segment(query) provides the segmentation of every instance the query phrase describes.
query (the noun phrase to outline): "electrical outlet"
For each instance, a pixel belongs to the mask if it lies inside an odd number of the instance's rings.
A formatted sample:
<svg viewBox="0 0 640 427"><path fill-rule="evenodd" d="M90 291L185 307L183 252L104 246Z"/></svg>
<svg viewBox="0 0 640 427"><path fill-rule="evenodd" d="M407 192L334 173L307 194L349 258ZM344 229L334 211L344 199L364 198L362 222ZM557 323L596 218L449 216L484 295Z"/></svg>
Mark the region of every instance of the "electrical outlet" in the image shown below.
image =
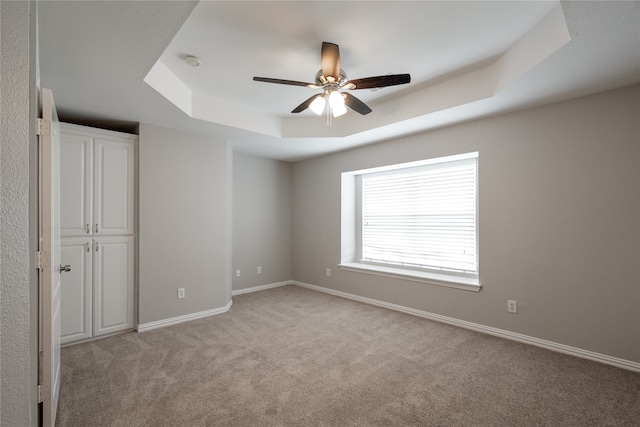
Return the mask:
<svg viewBox="0 0 640 427"><path fill-rule="evenodd" d="M331 271L328 267L326 270L326 276L329 277L331 276Z"/></svg>
<svg viewBox="0 0 640 427"><path fill-rule="evenodd" d="M185 298L185 288L178 288L177 291L177 297L178 299L182 299Z"/></svg>
<svg viewBox="0 0 640 427"><path fill-rule="evenodd" d="M261 274L262 270L261 266L258 266L257 269L257 274Z"/></svg>
<svg viewBox="0 0 640 427"><path fill-rule="evenodd" d="M237 269L236 272L236 277L240 277L241 273L240 269Z"/></svg>
<svg viewBox="0 0 640 427"><path fill-rule="evenodd" d="M508 312L513 313L517 313L517 302L514 300L508 300Z"/></svg>

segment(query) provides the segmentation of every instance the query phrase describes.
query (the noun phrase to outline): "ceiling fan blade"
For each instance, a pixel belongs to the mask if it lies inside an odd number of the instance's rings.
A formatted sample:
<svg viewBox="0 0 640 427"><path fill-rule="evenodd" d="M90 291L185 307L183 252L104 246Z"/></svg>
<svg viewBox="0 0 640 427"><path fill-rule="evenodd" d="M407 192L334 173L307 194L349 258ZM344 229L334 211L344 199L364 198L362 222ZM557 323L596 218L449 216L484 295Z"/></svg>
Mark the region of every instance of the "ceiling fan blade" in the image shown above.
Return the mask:
<svg viewBox="0 0 640 427"><path fill-rule="evenodd" d="M291 113L299 113L305 110L309 107L312 102L318 95L316 94L306 100L298 106L293 110L292 109Z"/></svg>
<svg viewBox="0 0 640 427"><path fill-rule="evenodd" d="M340 77L340 60L339 45L327 42L323 42L322 45L321 61L322 65L322 73L325 78L333 77L334 81L338 81Z"/></svg>
<svg viewBox="0 0 640 427"><path fill-rule="evenodd" d="M368 89L385 87L389 86L405 84L410 83L411 79L410 74L396 74L394 75L387 75L363 78L359 79L351 80L350 79L347 85L353 85L352 89Z"/></svg>
<svg viewBox="0 0 640 427"><path fill-rule="evenodd" d="M344 92L345 98L345 105L349 107L360 114L365 115L372 111L370 107L354 96L347 92Z"/></svg>
<svg viewBox="0 0 640 427"><path fill-rule="evenodd" d="M253 81L272 83L287 85L300 86L313 88L317 88L316 84L297 81L278 79L262 77L253 77Z"/></svg>

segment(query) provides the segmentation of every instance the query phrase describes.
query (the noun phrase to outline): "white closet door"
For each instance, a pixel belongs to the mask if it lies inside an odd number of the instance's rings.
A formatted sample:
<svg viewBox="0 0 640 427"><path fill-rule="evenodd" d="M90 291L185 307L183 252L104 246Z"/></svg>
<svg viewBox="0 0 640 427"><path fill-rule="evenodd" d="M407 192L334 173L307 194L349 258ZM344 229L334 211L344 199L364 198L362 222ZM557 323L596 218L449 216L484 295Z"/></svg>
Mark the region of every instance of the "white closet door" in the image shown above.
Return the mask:
<svg viewBox="0 0 640 427"><path fill-rule="evenodd" d="M134 272L134 237L104 237L94 239L93 258L93 335L97 336L133 328Z"/></svg>
<svg viewBox="0 0 640 427"><path fill-rule="evenodd" d="M131 235L134 231L133 221L134 185L134 146L129 142L125 142L103 138L95 138L94 149L94 171L95 175L94 192L94 227L93 232L94 236L109 235Z"/></svg>
<svg viewBox="0 0 640 427"><path fill-rule="evenodd" d="M66 238L61 240L61 264L72 266L71 271L64 273L61 278L61 345L93 337L91 324L92 320L92 238Z"/></svg>
<svg viewBox="0 0 640 427"><path fill-rule="evenodd" d="M61 139L60 172L60 205L61 237L86 236L90 234L93 225L92 212L92 168L93 164L92 157L92 138L86 135L64 132Z"/></svg>

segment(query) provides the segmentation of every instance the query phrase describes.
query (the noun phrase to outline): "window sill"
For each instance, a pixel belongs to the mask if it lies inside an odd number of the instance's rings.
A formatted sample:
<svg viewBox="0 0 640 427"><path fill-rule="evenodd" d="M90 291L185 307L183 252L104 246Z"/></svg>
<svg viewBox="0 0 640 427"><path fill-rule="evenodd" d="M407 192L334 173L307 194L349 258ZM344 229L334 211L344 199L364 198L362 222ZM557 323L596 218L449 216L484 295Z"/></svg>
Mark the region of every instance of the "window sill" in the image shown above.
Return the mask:
<svg viewBox="0 0 640 427"><path fill-rule="evenodd" d="M395 278L405 280L413 281L454 288L477 292L481 290L481 285L477 279L459 277L455 277L444 275L403 269L365 264L357 263L343 263L338 265L341 270L357 272Z"/></svg>

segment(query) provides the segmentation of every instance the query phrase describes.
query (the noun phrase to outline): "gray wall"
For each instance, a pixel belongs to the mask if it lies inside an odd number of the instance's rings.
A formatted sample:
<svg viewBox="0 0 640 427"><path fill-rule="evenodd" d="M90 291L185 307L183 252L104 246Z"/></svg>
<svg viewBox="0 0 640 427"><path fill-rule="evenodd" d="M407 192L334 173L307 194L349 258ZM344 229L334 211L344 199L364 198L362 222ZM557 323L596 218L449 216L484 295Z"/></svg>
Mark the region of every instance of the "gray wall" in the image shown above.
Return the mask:
<svg viewBox="0 0 640 427"><path fill-rule="evenodd" d="M0 142L0 374L0 426L23 426L36 425L37 419L35 395L37 380L37 297L34 266L31 262L30 244L35 243L35 136L34 127L37 105L36 82L37 72L36 51L36 4L29 2L11 2L1 1L0 6L0 68L2 72L0 87Z"/></svg>
<svg viewBox="0 0 640 427"><path fill-rule="evenodd" d="M233 264L234 270L241 269L241 277L233 277L233 291L251 287L276 283L290 280L292 276L292 186L291 173L292 167L290 163L234 153L233 170ZM257 266L262 266L262 274L257 273Z"/></svg>
<svg viewBox="0 0 640 427"><path fill-rule="evenodd" d="M293 164L294 216L293 276L295 280L518 333L640 363L640 85L556 104L489 118ZM479 293L340 270L340 172L471 151L479 151L479 252L482 289ZM518 300L518 314L507 313L507 299ZM325 277L325 268L332 268L332 277Z"/></svg>
<svg viewBox="0 0 640 427"><path fill-rule="evenodd" d="M140 127L139 152L139 313L140 324L224 307L231 299L231 190L232 168L230 147L227 142L143 123ZM177 288L185 288L186 298L177 300Z"/></svg>

